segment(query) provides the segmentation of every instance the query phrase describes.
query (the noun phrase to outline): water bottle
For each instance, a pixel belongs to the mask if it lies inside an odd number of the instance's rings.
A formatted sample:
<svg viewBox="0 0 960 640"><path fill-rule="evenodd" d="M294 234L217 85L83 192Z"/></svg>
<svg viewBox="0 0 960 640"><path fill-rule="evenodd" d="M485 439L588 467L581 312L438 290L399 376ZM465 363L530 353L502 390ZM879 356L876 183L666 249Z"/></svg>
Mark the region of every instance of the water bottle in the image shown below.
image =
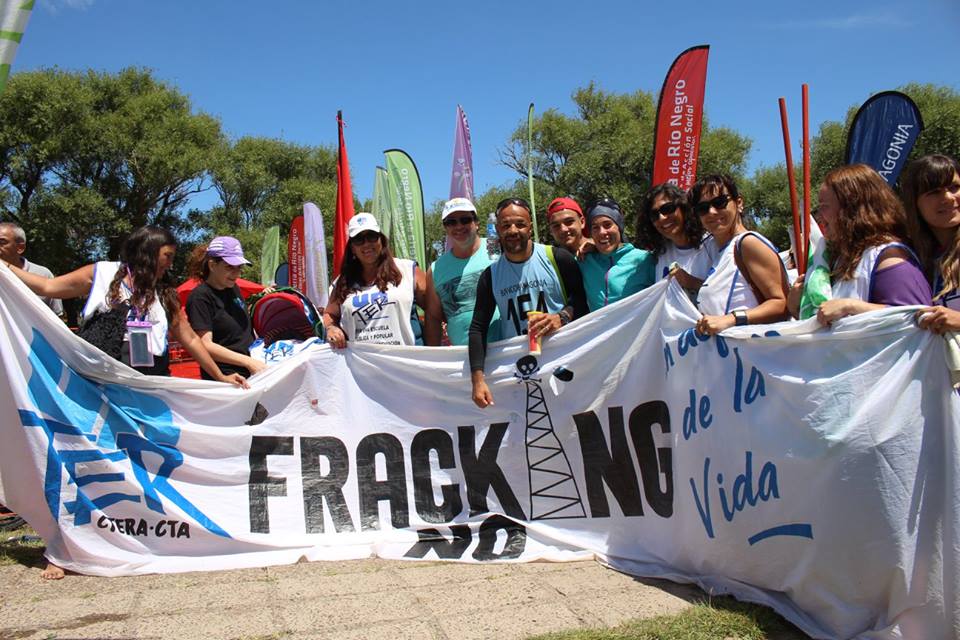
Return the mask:
<svg viewBox="0 0 960 640"><path fill-rule="evenodd" d="M492 212L488 215L487 226L487 234L486 238L487 242L487 252L491 260L495 260L499 256L500 250L498 235L496 229L496 214Z"/></svg>

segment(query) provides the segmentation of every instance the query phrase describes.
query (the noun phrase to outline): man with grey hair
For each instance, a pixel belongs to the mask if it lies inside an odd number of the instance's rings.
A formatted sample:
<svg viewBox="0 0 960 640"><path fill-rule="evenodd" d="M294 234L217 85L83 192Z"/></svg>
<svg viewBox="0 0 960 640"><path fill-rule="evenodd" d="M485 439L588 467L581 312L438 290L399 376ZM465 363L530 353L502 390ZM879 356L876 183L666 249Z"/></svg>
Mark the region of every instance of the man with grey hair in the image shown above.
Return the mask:
<svg viewBox="0 0 960 640"><path fill-rule="evenodd" d="M44 266L28 261L23 255L26 249L26 235L22 227L12 222L1 222L0 227L0 258L11 264L29 272L48 278L53 278L53 273ZM64 318L63 308L61 299L41 298L59 317Z"/></svg>

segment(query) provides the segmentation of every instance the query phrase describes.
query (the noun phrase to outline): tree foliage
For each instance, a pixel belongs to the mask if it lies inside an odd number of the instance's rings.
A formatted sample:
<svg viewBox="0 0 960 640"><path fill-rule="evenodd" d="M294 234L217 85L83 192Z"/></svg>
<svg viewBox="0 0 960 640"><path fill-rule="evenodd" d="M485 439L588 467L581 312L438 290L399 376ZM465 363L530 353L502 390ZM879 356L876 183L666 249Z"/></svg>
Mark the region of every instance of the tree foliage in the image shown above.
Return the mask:
<svg viewBox="0 0 960 640"><path fill-rule="evenodd" d="M182 209L190 196L202 187L203 178L222 139L219 123L210 116L192 112L189 100L175 89L153 78L149 71L128 68L116 74L94 72L72 73L54 69L13 75L0 101L0 187L5 191L3 218L18 221L28 232L32 254L58 272L115 251L120 238L131 229L151 222L178 231L183 225Z"/></svg>
<svg viewBox="0 0 960 640"><path fill-rule="evenodd" d="M656 102L653 94L641 90L631 94L616 94L603 91L592 84L573 93L576 115L568 116L550 108L534 119L532 156L534 183L538 190L537 201L541 207L559 195L572 195L583 205L604 196L612 197L620 203L628 219L632 220L650 186L656 113ZM744 171L750 140L727 128L712 129L704 120L699 165L699 173L722 171L739 176ZM501 161L525 179L527 168L527 126L524 121L514 132L501 154ZM545 218L540 217L541 237L546 231Z"/></svg>

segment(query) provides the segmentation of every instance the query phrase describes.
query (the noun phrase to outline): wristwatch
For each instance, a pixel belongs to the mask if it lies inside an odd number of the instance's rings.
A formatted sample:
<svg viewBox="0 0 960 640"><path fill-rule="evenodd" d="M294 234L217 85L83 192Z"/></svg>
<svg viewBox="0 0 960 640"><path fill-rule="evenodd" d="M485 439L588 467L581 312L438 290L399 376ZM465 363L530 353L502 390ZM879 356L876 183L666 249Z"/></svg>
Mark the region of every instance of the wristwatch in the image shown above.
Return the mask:
<svg viewBox="0 0 960 640"><path fill-rule="evenodd" d="M561 326L564 326L569 323L572 319L569 313L566 309L562 309L562 310L558 312L558 317L560 318Z"/></svg>
<svg viewBox="0 0 960 640"><path fill-rule="evenodd" d="M732 311L732 313L735 319L735 326L744 326L749 324L749 323L746 311L742 310Z"/></svg>

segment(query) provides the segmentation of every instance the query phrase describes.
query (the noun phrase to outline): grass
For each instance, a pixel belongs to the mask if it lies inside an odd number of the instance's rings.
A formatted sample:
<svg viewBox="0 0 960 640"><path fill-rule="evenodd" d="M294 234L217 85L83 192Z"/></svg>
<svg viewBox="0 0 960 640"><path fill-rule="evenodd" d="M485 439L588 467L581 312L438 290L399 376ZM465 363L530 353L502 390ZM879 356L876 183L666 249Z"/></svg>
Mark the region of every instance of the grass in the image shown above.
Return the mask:
<svg viewBox="0 0 960 640"><path fill-rule="evenodd" d="M27 525L14 531L0 532L0 566L19 564L32 567L43 567L46 563L43 554L45 547L43 541L29 542L24 542L18 539L26 535L36 535L35 531Z"/></svg>
<svg viewBox="0 0 960 640"><path fill-rule="evenodd" d="M726 596L695 604L680 614L630 621L614 628L588 629L538 635L527 640L761 640L765 639L786 640L801 640L807 637L769 608L754 604L742 603Z"/></svg>

